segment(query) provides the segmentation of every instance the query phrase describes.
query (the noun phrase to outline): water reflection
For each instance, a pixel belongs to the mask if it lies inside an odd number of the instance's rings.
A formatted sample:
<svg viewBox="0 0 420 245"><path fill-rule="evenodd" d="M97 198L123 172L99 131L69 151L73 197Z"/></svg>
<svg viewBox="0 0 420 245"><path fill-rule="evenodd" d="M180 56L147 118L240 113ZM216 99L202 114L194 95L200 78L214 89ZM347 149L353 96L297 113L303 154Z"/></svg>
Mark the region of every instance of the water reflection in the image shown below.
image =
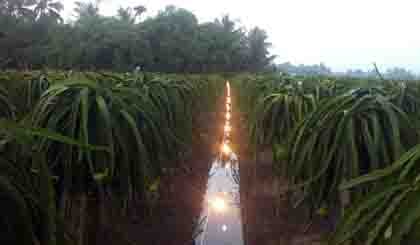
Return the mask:
<svg viewBox="0 0 420 245"><path fill-rule="evenodd" d="M243 244L239 197L239 188L238 184L239 180L238 169L238 161L237 156L233 153L231 153L227 161L217 160L214 162L210 173L203 211L204 222L201 228L202 232L198 237L195 244L204 245L222 245L226 244L235 245L241 245Z"/></svg>
<svg viewBox="0 0 420 245"><path fill-rule="evenodd" d="M243 243L239 196L239 173L238 158L233 152L230 146L230 140L232 128L230 123L232 106L232 101L230 95L230 85L227 80L226 85L227 94L226 101L226 112L223 139L221 144L220 155L218 159L213 164L210 172L203 210L203 220L200 234L196 240L196 244L203 245L242 245Z"/></svg>

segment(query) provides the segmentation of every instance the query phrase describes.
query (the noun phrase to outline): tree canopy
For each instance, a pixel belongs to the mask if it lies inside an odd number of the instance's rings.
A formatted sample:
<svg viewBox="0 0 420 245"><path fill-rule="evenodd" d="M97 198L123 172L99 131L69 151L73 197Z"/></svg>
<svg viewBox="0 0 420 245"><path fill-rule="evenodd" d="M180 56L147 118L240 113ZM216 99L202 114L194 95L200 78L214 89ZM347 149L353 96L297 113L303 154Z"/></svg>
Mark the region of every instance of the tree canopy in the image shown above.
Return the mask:
<svg viewBox="0 0 420 245"><path fill-rule="evenodd" d="M149 71L168 72L196 72L255 71L265 69L273 58L269 54L270 45L266 31L256 27L248 31L227 15L210 22L200 23L193 13L185 9L169 6L162 10L155 16L143 18L147 8L142 5L118 9L116 16L103 16L96 4L87 2L77 2L74 11L75 19L68 23L64 22L60 14L63 9L62 2L53 0L1 0L0 8L0 68L39 69L45 67L61 69L109 69L127 71L139 66Z"/></svg>

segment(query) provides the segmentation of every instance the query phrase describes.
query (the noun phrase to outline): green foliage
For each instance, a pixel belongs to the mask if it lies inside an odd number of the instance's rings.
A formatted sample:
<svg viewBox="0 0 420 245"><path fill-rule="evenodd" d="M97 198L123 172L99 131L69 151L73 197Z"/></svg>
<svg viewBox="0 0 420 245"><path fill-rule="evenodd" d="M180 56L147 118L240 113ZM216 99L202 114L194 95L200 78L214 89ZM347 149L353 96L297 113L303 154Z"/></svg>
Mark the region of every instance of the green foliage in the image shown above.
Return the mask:
<svg viewBox="0 0 420 245"><path fill-rule="evenodd" d="M75 20L70 23L64 23L60 15L63 5L59 2L48 0L21 1L11 0L5 0L0 3L0 68L25 68L40 69L44 67L63 69L104 69L122 71L130 71L139 66L149 71L182 72L211 72L252 70L257 71L264 70L269 65L273 58L268 53L271 44L267 42L268 37L265 31L257 28L247 32L228 16L206 23L198 23L197 17L190 11L180 8L169 6L162 10L155 17L142 18L146 8L142 5L132 8L120 8L116 16L101 16L97 3L76 2L76 7L74 11Z"/></svg>
<svg viewBox="0 0 420 245"><path fill-rule="evenodd" d="M66 205L72 206L72 196L92 194L97 196L100 203L106 202L108 198L119 201L118 207L126 207L131 204L136 205L136 201L142 201L145 213L153 203L149 197L158 194L164 169L179 167L178 162L191 154L191 146L200 128L202 113L210 112L223 82L218 76L198 76L162 75L146 73L122 74L108 73L64 73L51 71L18 73L8 71L0 74L0 79L5 84L4 97L0 96L2 116L0 123L1 150L0 165L0 195L4 201L0 221L0 227L9 233L0 239L6 243L27 244L66 244L74 234L68 235L65 212ZM17 95L22 93L26 95L20 99ZM122 213L126 210L121 208Z"/></svg>
<svg viewBox="0 0 420 245"><path fill-rule="evenodd" d="M0 226L2 229L2 234L0 241L4 244L34 244L34 228L31 219L31 215L28 207L23 196L9 180L5 176L0 176L0 196L2 201L1 206L2 210L7 210L7 212L2 213L0 220Z"/></svg>
<svg viewBox="0 0 420 245"><path fill-rule="evenodd" d="M392 102L402 109L415 123L415 127L419 128L420 112L420 101L418 97L420 90L420 84L416 81L386 81L385 84L384 89L390 94L390 98Z"/></svg>
<svg viewBox="0 0 420 245"><path fill-rule="evenodd" d="M98 150L94 147L86 146L72 139L44 129L37 129L2 119L0 124L2 139L1 143L0 174L0 191L2 210L0 217L0 226L3 232L0 241L6 244L44 244L48 245L65 244L65 240L57 239L66 237L60 233L64 232L63 224L58 222L56 202L56 191L54 185L54 181L57 177L52 175L48 166L44 152L40 151L36 144L36 137L45 137L53 140L91 150Z"/></svg>
<svg viewBox="0 0 420 245"><path fill-rule="evenodd" d="M323 202L333 205L337 200L338 194L337 189L339 184L346 180L356 177L376 169L383 168L399 158L405 151L417 142L417 136L407 116L397 107L378 91L360 89L347 94L323 101L315 111L304 119L297 129L290 141L290 150L287 173L293 183L305 183L302 188L306 196L315 207L319 208Z"/></svg>
<svg viewBox="0 0 420 245"><path fill-rule="evenodd" d="M48 153L49 161L57 175L65 180L65 188L86 191L100 175L101 184L122 193L132 200L134 194L145 193L161 170L160 164L171 159L176 159L181 153L186 151L192 139L191 131L193 127L192 115L198 105L196 101L204 90L205 82L191 82L176 80L169 80L159 76L146 78L121 76L110 74L95 74L87 73L80 77L72 77L62 82L58 82L49 87L43 94L33 112L32 123L38 127L44 127L82 142L87 145L107 146L110 151L92 153L75 149L69 145L47 140L42 141L42 149Z"/></svg>
<svg viewBox="0 0 420 245"><path fill-rule="evenodd" d="M252 136L258 144L264 145L268 143L283 143L287 141L289 135L295 128L298 123L310 112L316 107L316 101L313 95L306 95L297 91L287 91L287 88L286 91L274 93L263 98L257 104L253 128L252 129Z"/></svg>
<svg viewBox="0 0 420 245"><path fill-rule="evenodd" d="M11 100L7 90L2 87L0 87L0 118L11 118L9 119L15 118L16 109L15 106Z"/></svg>
<svg viewBox="0 0 420 245"><path fill-rule="evenodd" d="M342 244L349 240L361 240L366 241L366 244L413 244L408 241L418 241L420 216L419 189L420 172L418 166L420 155L420 149L418 145L407 152L390 166L384 169L374 171L367 175L352 180L342 185L342 189L355 188L362 186L371 186L371 190L366 196L366 198L355 204L349 209L331 240L331 244Z"/></svg>
<svg viewBox="0 0 420 245"><path fill-rule="evenodd" d="M419 155L418 136L419 81L408 82L321 77L293 77L283 74L261 74L257 75L241 74L233 79L240 107L250 129L249 137L256 145L255 150L256 154L271 147L279 174L286 175L291 185L289 192L298 199L298 205L302 201L310 207L312 212L329 216L329 210L340 210L350 204L331 239L330 244L401 244L408 244L419 239L418 191L419 172L417 168Z"/></svg>

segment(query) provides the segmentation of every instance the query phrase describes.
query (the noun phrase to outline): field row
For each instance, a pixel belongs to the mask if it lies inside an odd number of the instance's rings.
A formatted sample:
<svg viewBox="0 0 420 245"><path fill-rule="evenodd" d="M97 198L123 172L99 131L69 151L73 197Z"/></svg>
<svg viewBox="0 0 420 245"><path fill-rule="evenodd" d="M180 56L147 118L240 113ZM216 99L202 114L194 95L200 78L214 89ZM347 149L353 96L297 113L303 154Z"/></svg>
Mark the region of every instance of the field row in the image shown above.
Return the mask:
<svg viewBox="0 0 420 245"><path fill-rule="evenodd" d="M150 216L159 194L161 177L174 172L180 168L179 162L191 155L191 145L204 133L199 131L208 120L204 120L211 111L219 92L223 87L223 80L210 76L189 76L136 73L129 74L54 72L2 72L0 76L1 135L0 178L0 189L3 210L0 220L9 230L2 239L14 244L85 244L92 234L87 232L92 200L96 200L95 209L99 210L98 223L103 222L111 212L124 214L133 206L143 217Z"/></svg>
<svg viewBox="0 0 420 245"><path fill-rule="evenodd" d="M268 74L264 75L242 75L233 80L233 85L239 94L238 102L245 117L250 138L255 154L271 149L274 159L274 167L277 175L286 178L290 185L291 200L297 200L295 205L303 205L311 209L312 216L318 215L336 223L339 216L339 223L329 240L330 244L373 244L407 244L411 241L418 241L420 232L419 192L420 184L420 143L419 139L420 93L420 83L416 81L405 82L397 81L315 77L298 78L285 75Z"/></svg>

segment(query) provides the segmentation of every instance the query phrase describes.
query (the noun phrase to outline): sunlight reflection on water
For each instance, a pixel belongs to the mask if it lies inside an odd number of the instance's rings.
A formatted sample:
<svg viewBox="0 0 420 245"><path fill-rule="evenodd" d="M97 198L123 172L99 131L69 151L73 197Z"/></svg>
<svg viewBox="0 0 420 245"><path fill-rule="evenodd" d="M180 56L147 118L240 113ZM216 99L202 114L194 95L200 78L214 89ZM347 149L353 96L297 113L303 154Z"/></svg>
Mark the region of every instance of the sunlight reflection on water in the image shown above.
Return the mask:
<svg viewBox="0 0 420 245"><path fill-rule="evenodd" d="M203 210L203 218L205 219L201 228L203 232L198 237L196 240L196 244L201 245L219 245L223 244L238 245L243 245L242 230L242 225L240 211L238 176L238 159L236 155L232 153L229 160L223 162L219 160L214 161L213 165L210 172Z"/></svg>

